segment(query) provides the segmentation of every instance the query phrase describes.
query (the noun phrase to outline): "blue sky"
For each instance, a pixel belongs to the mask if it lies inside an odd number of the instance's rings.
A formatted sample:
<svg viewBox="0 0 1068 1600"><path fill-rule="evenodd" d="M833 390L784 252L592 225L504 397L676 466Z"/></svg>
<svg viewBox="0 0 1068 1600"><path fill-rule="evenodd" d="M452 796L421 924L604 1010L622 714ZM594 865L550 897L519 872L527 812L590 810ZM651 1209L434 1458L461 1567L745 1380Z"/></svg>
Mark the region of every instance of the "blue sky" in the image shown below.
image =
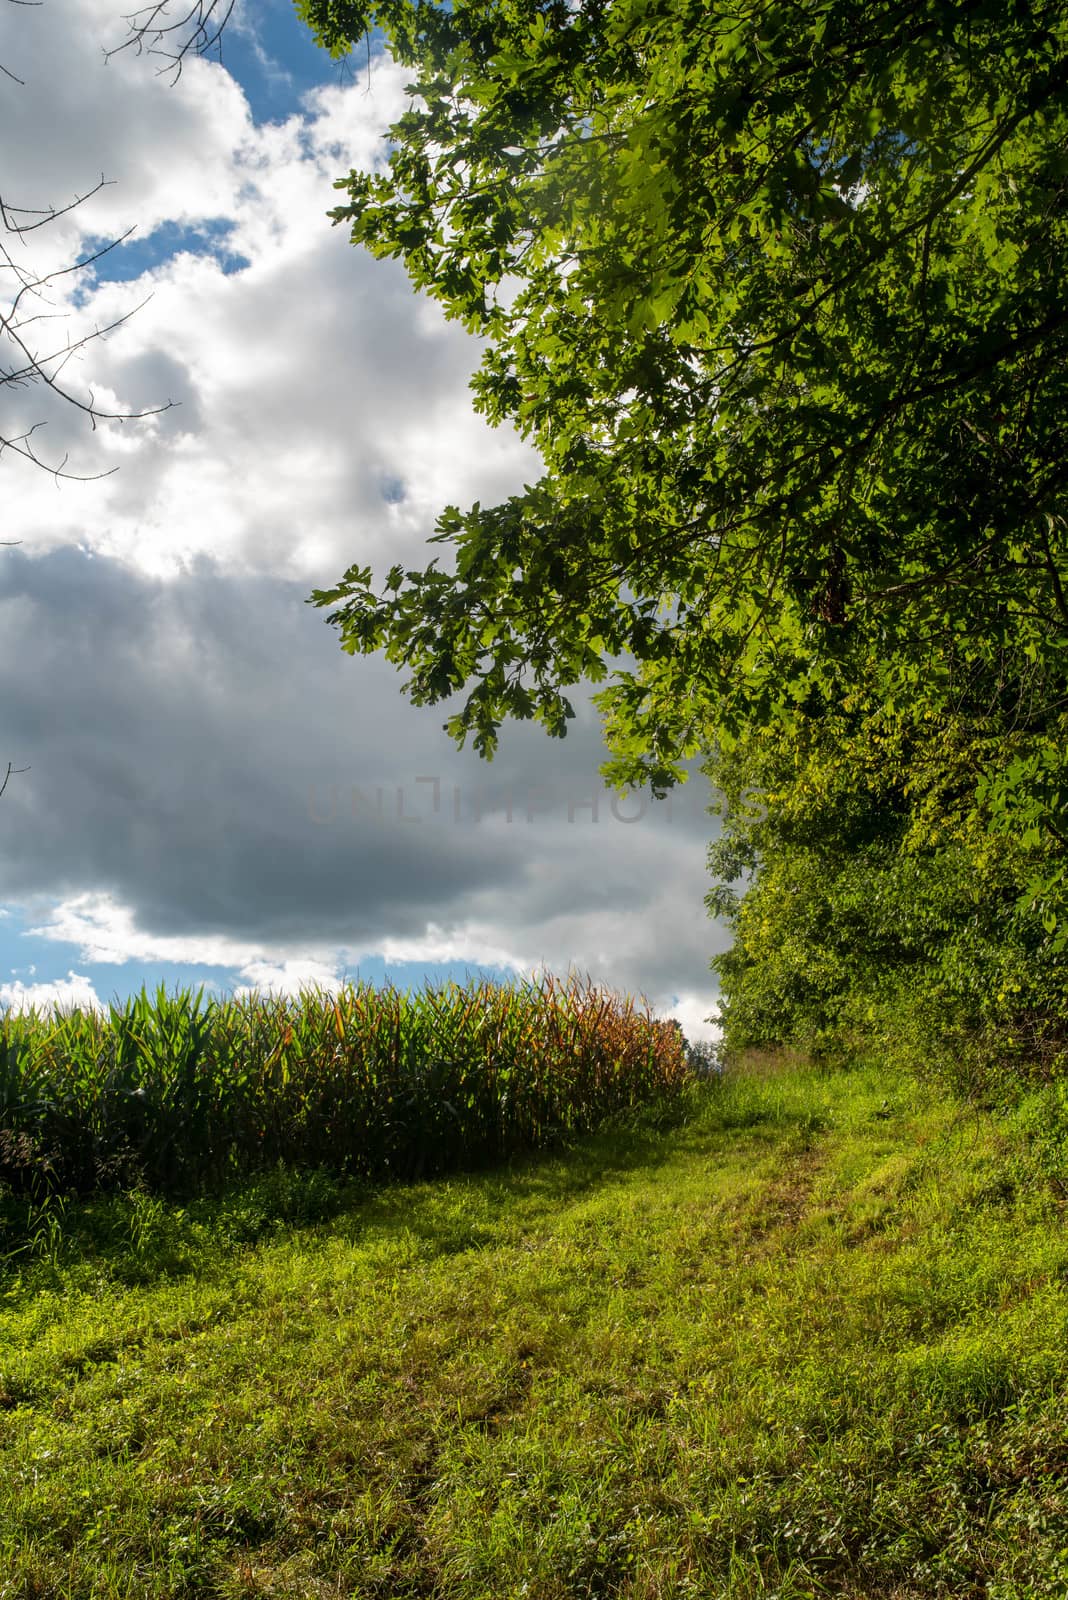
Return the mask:
<svg viewBox="0 0 1068 1600"><path fill-rule="evenodd" d="M607 751L585 690L567 740L549 740L536 726L507 727L492 768L442 734L447 708L412 708L387 661L347 657L309 597L352 565L421 565L443 506L498 503L542 471L533 450L509 430L492 430L473 412L468 384L479 346L411 287L398 263L373 261L328 221L337 177L384 161L388 126L405 110L407 74L377 50L340 65L316 49L286 0L240 1L218 61L189 61L177 82L129 49L104 61L125 27L112 0L72 0L61 22L50 6L13 12L11 61L27 89L0 93L0 140L19 153L19 203L59 206L108 182L34 241L30 265L76 262L133 227L129 241L53 287L54 327L76 337L120 321L108 339L91 339L62 372L73 396L142 419L88 425L83 413L36 389L0 390L0 425L7 434L30 427L43 460L84 478L64 482L4 454L11 549L0 552L0 754L18 767L0 810L0 1005L119 998L145 985L286 988L359 976L400 982L572 970L649 1001L700 1038L716 999L707 963L727 937L704 913L707 798L698 781L670 811L633 796L616 811L597 774ZM352 797L382 791L384 812L369 816ZM316 820L326 794L339 796L331 823Z"/></svg>
<svg viewBox="0 0 1068 1600"><path fill-rule="evenodd" d="M248 100L253 119L258 123L283 120L298 108L303 94L322 86L351 84L364 63L362 56L336 62L316 45L308 29L300 22L290 0L257 0L254 31L244 25L244 13L237 11L237 27L229 27L219 44L222 63L241 85Z"/></svg>
<svg viewBox="0 0 1068 1600"><path fill-rule="evenodd" d="M210 256L228 276L250 266L249 259L229 248L234 225L227 219L209 219L191 227L165 221L150 234L140 237L136 232L118 243L101 238L91 238L87 243L87 256L103 252L95 264L94 281L128 282L136 280L181 253Z"/></svg>
<svg viewBox="0 0 1068 1600"><path fill-rule="evenodd" d="M224 997L245 985L236 969L190 962L141 961L118 964L87 960L76 945L60 944L33 934L33 919L20 909L0 918L0 982L30 986L37 984L61 984L75 1003L80 992L76 979L86 979L103 1004L139 991L143 986L154 992L161 983L169 990L192 986ZM380 956L368 955L340 970L343 978L380 984L388 982L402 988L481 978L507 983L516 975L506 968L451 962L387 962Z"/></svg>
<svg viewBox="0 0 1068 1600"><path fill-rule="evenodd" d="M305 95L319 88L352 83L358 65L366 68L366 60L334 60L316 45L289 0L256 0L255 25L245 25L245 12L238 6L211 56L241 85L254 125L282 122L300 112ZM96 270L97 280L130 281L182 251L213 256L227 274L248 265L248 259L228 248L234 224L228 218L214 218L187 227L168 220L148 234L137 230L102 260ZM108 241L91 237L88 248L95 250ZM161 56L156 65L162 70L165 64Z"/></svg>

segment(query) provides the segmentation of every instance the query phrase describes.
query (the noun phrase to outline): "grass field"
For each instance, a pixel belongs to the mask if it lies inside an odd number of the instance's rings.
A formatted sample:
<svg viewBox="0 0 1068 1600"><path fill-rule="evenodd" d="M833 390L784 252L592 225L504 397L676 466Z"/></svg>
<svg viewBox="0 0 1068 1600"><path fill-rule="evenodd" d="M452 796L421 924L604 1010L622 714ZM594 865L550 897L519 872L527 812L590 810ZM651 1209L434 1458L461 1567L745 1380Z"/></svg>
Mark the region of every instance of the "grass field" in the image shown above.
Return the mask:
<svg viewBox="0 0 1068 1600"><path fill-rule="evenodd" d="M30 1250L9 1264L0 1302L0 1598L33 1597L516 1597L928 1597L1034 1600L1068 1595L1068 1248L1061 1196L1024 1136L1028 1108L1000 1117L892 1086L875 1073L756 1068L699 1086L668 1111L498 1172L370 1192L280 1172L181 1210L144 1194L42 1212Z"/></svg>

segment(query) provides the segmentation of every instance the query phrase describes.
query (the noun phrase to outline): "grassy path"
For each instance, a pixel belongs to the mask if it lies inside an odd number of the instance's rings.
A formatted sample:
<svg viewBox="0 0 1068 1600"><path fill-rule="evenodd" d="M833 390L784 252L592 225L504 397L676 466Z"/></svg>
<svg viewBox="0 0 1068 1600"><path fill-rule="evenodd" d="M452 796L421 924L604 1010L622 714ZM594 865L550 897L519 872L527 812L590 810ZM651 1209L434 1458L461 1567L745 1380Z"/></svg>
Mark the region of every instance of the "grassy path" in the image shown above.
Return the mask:
<svg viewBox="0 0 1068 1600"><path fill-rule="evenodd" d="M874 1075L799 1071L702 1088L681 1125L613 1133L512 1172L409 1187L340 1206L323 1183L285 1180L180 1213L141 1198L66 1219L75 1243L5 1284L0 1303L0 1597L428 1597L852 1597L985 1596L992 1600L1064 1600L1068 1578L1068 1231L1009 1124L936 1101L911 1106ZM271 1230L271 1216L318 1208L325 1220Z"/></svg>

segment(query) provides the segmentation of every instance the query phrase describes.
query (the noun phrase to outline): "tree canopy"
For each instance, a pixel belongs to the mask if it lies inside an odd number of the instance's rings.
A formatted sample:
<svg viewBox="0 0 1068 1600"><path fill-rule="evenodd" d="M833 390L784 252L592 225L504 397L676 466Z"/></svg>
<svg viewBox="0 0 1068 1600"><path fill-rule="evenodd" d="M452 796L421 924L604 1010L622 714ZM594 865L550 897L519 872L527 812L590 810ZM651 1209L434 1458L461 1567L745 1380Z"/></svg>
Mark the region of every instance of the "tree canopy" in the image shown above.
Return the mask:
<svg viewBox="0 0 1068 1600"><path fill-rule="evenodd" d="M667 788L683 760L776 726L788 731L862 698L883 717L952 726L957 781L986 826L1037 840L1032 888L1053 918L1068 834L1068 542L1065 523L1068 309L1068 8L1020 0L752 0L736 6L681 0L298 0L319 41L339 52L374 27L412 72L410 109L392 129L388 170L350 173L334 218L375 255L400 257L414 282L485 342L473 402L494 423L512 422L541 452L544 476L499 506L444 509L435 537L455 558L381 576L354 565L334 588L316 593L351 653L381 650L409 672L408 693L420 704L467 692L448 728L490 754L503 718L537 716L555 736L565 732L572 684L599 681L614 781Z"/></svg>

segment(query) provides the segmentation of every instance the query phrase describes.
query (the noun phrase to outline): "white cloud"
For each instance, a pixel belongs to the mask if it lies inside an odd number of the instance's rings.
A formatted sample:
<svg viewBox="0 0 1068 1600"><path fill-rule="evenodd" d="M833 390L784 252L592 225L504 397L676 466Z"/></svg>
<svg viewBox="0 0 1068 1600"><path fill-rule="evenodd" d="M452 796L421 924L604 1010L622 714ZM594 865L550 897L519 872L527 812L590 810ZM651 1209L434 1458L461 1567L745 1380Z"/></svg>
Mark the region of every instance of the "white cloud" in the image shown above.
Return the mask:
<svg viewBox="0 0 1068 1600"><path fill-rule="evenodd" d="M47 235L57 262L86 245L86 235L117 232L135 218L142 239L164 224L226 226L225 251L249 263L229 273L221 256L183 251L130 282L100 282L88 292L76 276L57 285L57 314L81 299L69 322L72 333L109 325L149 295L150 301L108 341L90 343L64 376L108 411L180 403L139 423L105 423L96 430L34 390L3 395L8 430L47 417L37 443L52 461L69 450L72 471L121 471L89 485L62 485L24 468L20 488L21 537L32 552L70 542L172 577L200 553L243 569L330 580L359 552L380 561L419 551L437 513L449 500L495 499L538 471L536 457L509 432L495 433L472 413L466 383L479 354L477 344L411 289L401 267L356 252L325 215L339 200L334 177L384 158L383 131L403 110L406 72L380 57L358 84L317 90L287 122L256 127L239 88L220 65L194 60L170 88L147 60L125 55L104 66L93 39L114 18L95 0L68 29L59 63L28 62L29 81L77 78L76 108L85 116L77 141L117 182ZM54 134L41 148L24 118L36 108L10 97L0 101L0 138L36 153L19 174L30 193L51 194L70 171L71 145ZM381 493L385 483L403 485L403 500L388 506ZM51 122L78 127L67 104Z"/></svg>
<svg viewBox="0 0 1068 1600"><path fill-rule="evenodd" d="M380 954L388 963L462 963L534 971L493 942L500 937L500 929L456 929L446 932L430 923L425 936L408 939L387 938L366 949L331 948L311 943L256 942L223 935L162 935L138 928L133 910L107 894L84 893L56 906L42 923L27 929L27 935L78 947L82 961L101 964L158 963L192 964L235 969L246 982L239 993L258 988L294 994L302 985L335 988L362 958Z"/></svg>
<svg viewBox="0 0 1068 1600"><path fill-rule="evenodd" d="M296 995L305 990L321 990L329 993L336 992L345 980L332 964L298 958L284 961L280 964L264 960L248 962L241 971L248 982L235 988L235 996L239 998L257 993L269 993L281 995Z"/></svg>
<svg viewBox="0 0 1068 1600"><path fill-rule="evenodd" d="M273 952L263 943L216 934L162 935L137 927L133 909L104 893L86 892L56 906L43 923L26 930L29 936L78 946L83 961L100 964L151 963L162 962L232 968L256 982L258 974L305 966L309 972L335 973L333 954L318 947L300 946L280 955L276 945Z"/></svg>
<svg viewBox="0 0 1068 1600"><path fill-rule="evenodd" d="M44 1015L58 1009L78 1008L84 1010L103 1010L102 1005L88 977L69 971L66 979L45 982L26 984L18 980L0 985L0 1008L18 1013L34 1010Z"/></svg>
<svg viewBox="0 0 1068 1600"><path fill-rule="evenodd" d="M661 997L656 1007L658 1016L674 1016L679 1022L688 1041L715 1041L721 1037L722 1030L718 1021L718 1003L709 995L684 993L674 997Z"/></svg>
<svg viewBox="0 0 1068 1600"><path fill-rule="evenodd" d="M388 937L382 941L381 953L387 962L408 963L449 963L491 966L520 973L532 973L535 964L526 961L501 943L502 930L489 924L464 924L445 929L431 921L422 936L406 938Z"/></svg>

